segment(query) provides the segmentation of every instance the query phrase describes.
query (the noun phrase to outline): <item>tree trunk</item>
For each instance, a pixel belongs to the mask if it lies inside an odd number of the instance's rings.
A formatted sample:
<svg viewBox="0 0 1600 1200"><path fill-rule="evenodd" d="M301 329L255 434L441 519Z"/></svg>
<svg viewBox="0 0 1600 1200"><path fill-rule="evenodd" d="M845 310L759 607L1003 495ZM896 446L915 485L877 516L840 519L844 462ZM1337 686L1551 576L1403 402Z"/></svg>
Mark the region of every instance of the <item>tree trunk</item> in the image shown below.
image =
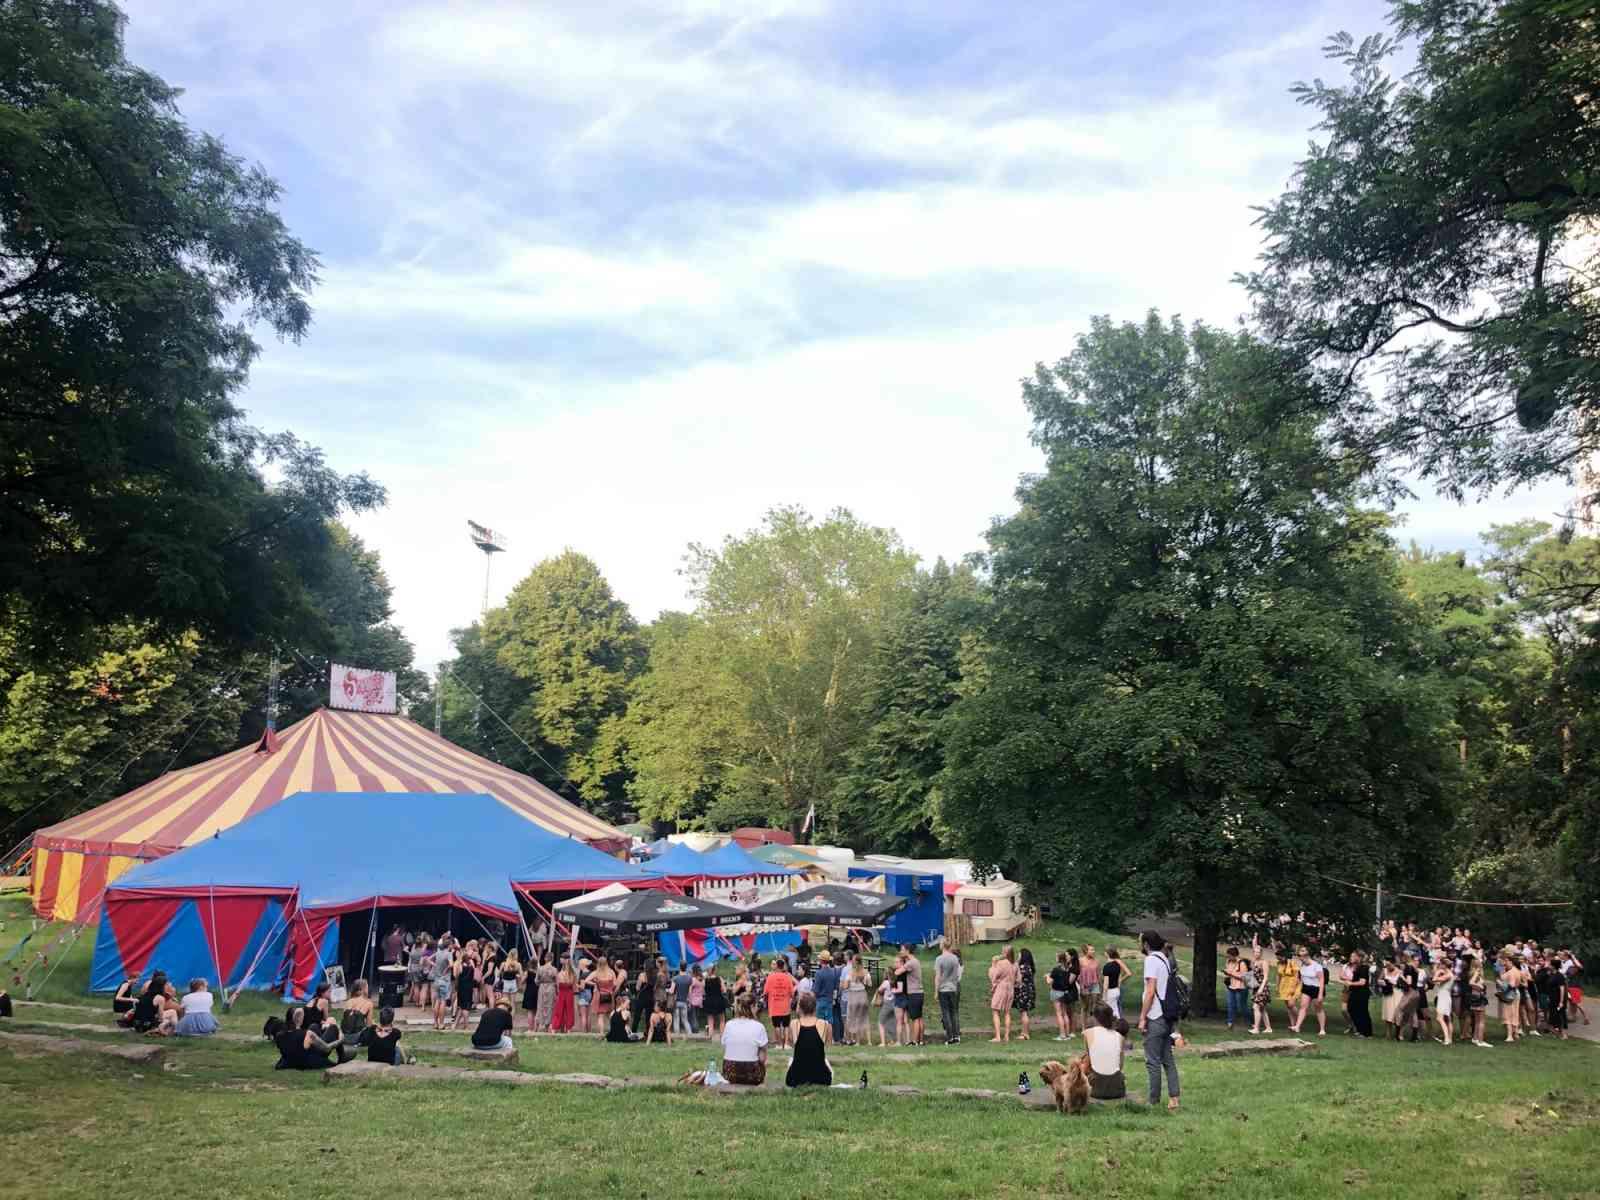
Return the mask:
<svg viewBox="0 0 1600 1200"><path fill-rule="evenodd" d="M1194 927L1193 976L1191 982L1191 1011L1195 1017L1213 1017L1219 1013L1216 988L1217 970L1217 945L1220 935L1220 925L1214 921L1195 921Z"/></svg>

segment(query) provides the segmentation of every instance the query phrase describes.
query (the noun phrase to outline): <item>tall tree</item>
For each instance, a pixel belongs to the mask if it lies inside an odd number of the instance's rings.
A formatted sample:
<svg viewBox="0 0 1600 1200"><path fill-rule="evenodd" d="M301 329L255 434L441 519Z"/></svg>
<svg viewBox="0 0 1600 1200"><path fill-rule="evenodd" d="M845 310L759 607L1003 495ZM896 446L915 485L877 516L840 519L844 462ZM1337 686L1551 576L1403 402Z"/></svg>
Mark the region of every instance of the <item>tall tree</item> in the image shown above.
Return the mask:
<svg viewBox="0 0 1600 1200"><path fill-rule="evenodd" d="M1349 73L1343 85L1301 84L1294 90L1321 115L1316 142L1285 193L1262 211L1267 242L1262 269L1248 278L1263 328L1327 372L1331 400L1346 437L1401 450L1455 494L1570 470L1600 446L1600 244L1593 235L1600 212L1599 26L1590 0L1395 0L1393 37L1334 37L1328 54ZM1415 51L1416 66L1401 82L1388 65L1400 51Z"/></svg>
<svg viewBox="0 0 1600 1200"><path fill-rule="evenodd" d="M713 547L691 545L685 567L697 604L693 624L674 630L641 686L642 704L628 722L645 726L643 736L628 735L642 815L721 827L762 821L797 830L814 804L824 836L837 835L839 816L831 798L868 720L867 666L891 621L909 598L916 562L893 531L866 525L846 510L836 510L820 521L798 508L771 509L762 527ZM717 699L720 711L711 725L702 721L708 705L672 703L698 686ZM678 747L699 746L703 756L693 765Z"/></svg>
<svg viewBox="0 0 1600 1200"><path fill-rule="evenodd" d="M872 660L867 679L867 726L862 740L849 755L849 769L839 780L836 799L844 842L899 854L916 855L937 852L948 839L939 815L939 777L944 765L941 721L963 691L965 670L976 660L986 595L970 564L951 569L941 558L929 572L919 572L910 602L891 622Z"/></svg>
<svg viewBox="0 0 1600 1200"><path fill-rule="evenodd" d="M1141 325L1113 325L1102 317L1055 368L1040 367L1023 389L1047 469L1019 487L1020 511L990 529L994 594L987 686L958 702L948 717L941 814L979 866L1002 867L1088 916L1181 911L1196 931L1195 1003L1212 1011L1218 936L1246 914L1316 912L1352 926L1371 915L1363 897L1326 879L1421 878L1443 819L1447 707L1425 675L1409 670L1422 629L1401 594L1383 520L1359 510L1359 466L1329 451L1311 419L1286 417L1304 407L1308 382L1277 353L1245 337L1163 323L1153 314Z"/></svg>
<svg viewBox="0 0 1600 1200"><path fill-rule="evenodd" d="M315 618L303 584L317 570L332 516L382 503L382 490L363 475L341 476L292 436L256 432L232 403L259 349L250 329L260 323L281 337L297 340L308 328L316 258L286 230L277 213L277 182L182 122L175 89L124 59L120 11L104 0L6 0L0 3L0 612L20 632L14 652L34 662L82 662L96 651L96 630L123 623L159 639L198 631L208 642L252 646L271 636L300 636Z"/></svg>
<svg viewBox="0 0 1600 1200"><path fill-rule="evenodd" d="M590 805L612 820L620 817L625 804L628 774L616 725L626 708L630 683L644 667L645 644L635 620L591 559L570 549L538 564L480 624L455 633L457 658L447 666L447 675L466 688L446 686L444 722L452 739L542 779L548 785Z"/></svg>

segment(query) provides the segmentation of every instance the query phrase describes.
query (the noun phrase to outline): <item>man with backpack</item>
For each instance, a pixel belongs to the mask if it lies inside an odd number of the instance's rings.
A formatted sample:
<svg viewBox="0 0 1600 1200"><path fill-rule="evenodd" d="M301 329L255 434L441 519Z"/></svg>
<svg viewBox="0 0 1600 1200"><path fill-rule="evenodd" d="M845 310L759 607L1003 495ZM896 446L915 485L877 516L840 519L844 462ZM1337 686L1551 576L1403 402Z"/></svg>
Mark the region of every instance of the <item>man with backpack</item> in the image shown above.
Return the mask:
<svg viewBox="0 0 1600 1200"><path fill-rule="evenodd" d="M1160 1102L1163 1070L1166 1075L1169 1111L1177 1111L1179 1104L1179 1076L1174 1057L1174 1035L1181 1013L1173 983L1175 974L1164 953L1165 939L1153 930L1141 934L1141 945L1144 955L1143 969L1144 987L1138 1028L1144 1036L1144 1052L1148 1078L1148 1099L1152 1108Z"/></svg>

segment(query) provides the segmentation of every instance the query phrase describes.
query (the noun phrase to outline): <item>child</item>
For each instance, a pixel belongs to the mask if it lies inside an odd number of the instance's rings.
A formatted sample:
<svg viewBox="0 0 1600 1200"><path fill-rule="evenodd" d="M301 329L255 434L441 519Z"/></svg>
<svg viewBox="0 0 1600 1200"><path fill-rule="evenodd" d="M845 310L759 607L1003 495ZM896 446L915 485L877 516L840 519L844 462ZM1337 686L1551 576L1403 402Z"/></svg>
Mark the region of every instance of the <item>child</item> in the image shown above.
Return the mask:
<svg viewBox="0 0 1600 1200"><path fill-rule="evenodd" d="M896 1023L898 1011L894 1003L893 973L886 971L882 980L874 993L872 1003L880 1008L878 1026L880 1046L888 1046L890 1038L890 1027Z"/></svg>

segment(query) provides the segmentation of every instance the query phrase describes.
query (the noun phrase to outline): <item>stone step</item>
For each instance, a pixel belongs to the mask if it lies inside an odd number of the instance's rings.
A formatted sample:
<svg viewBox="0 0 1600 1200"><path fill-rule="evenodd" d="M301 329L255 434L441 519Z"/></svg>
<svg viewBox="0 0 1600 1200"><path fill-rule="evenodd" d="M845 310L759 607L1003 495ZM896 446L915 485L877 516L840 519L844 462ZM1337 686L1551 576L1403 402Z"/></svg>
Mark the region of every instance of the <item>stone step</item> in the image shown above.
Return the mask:
<svg viewBox="0 0 1600 1200"><path fill-rule="evenodd" d="M14 1032L0 1032L0 1044L24 1054L39 1053L73 1055L99 1055L134 1065L153 1066L161 1064L165 1057L166 1047L160 1043L142 1042L130 1045L97 1042L51 1035Z"/></svg>

